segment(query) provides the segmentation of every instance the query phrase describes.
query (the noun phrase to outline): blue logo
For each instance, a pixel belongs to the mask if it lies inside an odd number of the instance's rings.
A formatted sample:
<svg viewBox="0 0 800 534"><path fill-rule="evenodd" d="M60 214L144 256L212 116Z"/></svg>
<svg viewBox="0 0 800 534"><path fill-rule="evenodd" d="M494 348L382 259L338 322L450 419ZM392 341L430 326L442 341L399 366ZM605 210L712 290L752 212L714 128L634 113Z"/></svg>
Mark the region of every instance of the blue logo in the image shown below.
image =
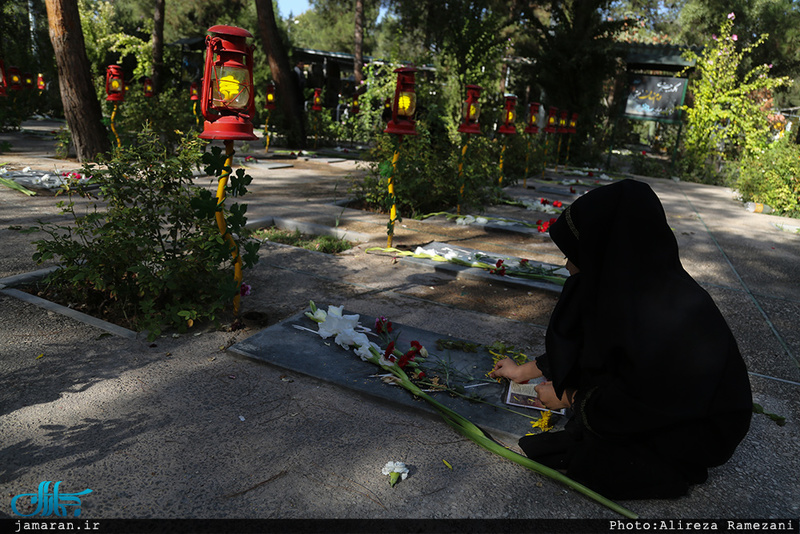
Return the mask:
<svg viewBox="0 0 800 534"><path fill-rule="evenodd" d="M92 489L86 489L77 493L60 493L59 488L61 481L55 482L51 494L49 488L51 481L43 481L39 484L37 493L25 494L20 494L13 497L11 501L11 507L13 512L17 515L23 517L31 517L40 513L42 517L49 517L53 515L60 517L67 517L67 506L75 506L74 517L79 517L81 512L80 508L81 504L80 496L91 493ZM17 508L17 501L21 498L29 497L31 505L36 505L36 509L32 513L26 514L20 513Z"/></svg>

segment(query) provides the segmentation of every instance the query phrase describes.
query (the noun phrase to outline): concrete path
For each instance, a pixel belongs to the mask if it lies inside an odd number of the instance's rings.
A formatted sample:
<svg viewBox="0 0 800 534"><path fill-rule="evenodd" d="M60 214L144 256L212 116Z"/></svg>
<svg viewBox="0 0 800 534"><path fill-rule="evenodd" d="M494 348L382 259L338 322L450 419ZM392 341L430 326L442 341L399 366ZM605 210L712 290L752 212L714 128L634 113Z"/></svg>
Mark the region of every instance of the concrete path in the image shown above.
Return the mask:
<svg viewBox="0 0 800 534"><path fill-rule="evenodd" d="M365 248L385 245L386 216L341 208L352 176L362 171L353 163L299 158L279 170L259 163L247 167L255 182L247 199L249 220L315 226L364 240L348 253L332 256L265 242L258 266L244 275L253 292L242 303L247 328L233 332L205 327L181 336L166 335L149 344L141 335L118 335L78 317L64 315L19 298L5 287L0 298L0 517L16 517L11 508L12 496L34 492L42 480L63 481L62 492L93 491L82 499L82 518L303 518L542 519L573 518L620 519L618 515L579 494L479 448L424 411L378 401L291 370L263 364L227 351L229 347L304 310L311 298L321 306L337 305L366 316L384 315L403 325L486 344L501 340L535 355L544 350L544 330L558 293L516 285L505 280L457 278L430 265L402 262L389 255L366 254ZM754 416L752 429L730 462L711 471L709 480L682 499L620 502L643 518L798 518L800 514L800 366L800 235L777 228L797 221L747 212L726 188L644 178L658 192L678 239L685 268L712 294L733 330L749 367L755 401L788 421L781 427L762 415ZM479 227L461 227L443 220L422 222L406 219L398 227L394 245L409 250L434 241L556 264L564 259L544 235L526 236ZM38 233L25 233L40 220L58 220L57 199L50 195L27 196L0 187L0 280L41 269L30 260ZM73 168L77 165L55 159L48 140L17 145L17 133L0 135L22 149L0 157L16 168ZM392 488L380 470L389 460L403 461L412 469L409 478ZM500 215L536 219L542 214L499 207ZM513 196L534 196L540 192L517 185L507 190Z"/></svg>

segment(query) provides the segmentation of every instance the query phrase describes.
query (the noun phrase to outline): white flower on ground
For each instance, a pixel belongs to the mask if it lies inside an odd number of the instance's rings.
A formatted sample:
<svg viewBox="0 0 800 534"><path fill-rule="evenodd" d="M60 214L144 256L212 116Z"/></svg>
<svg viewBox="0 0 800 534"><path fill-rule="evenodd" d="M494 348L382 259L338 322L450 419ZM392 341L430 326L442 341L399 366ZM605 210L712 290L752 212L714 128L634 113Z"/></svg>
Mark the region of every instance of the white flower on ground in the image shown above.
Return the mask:
<svg viewBox="0 0 800 534"><path fill-rule="evenodd" d="M371 352L370 348L374 349L379 355L381 352L380 346L373 342L369 342L362 344L358 345L355 349L355 353L363 360L361 361L366 361L374 357L375 353Z"/></svg>
<svg viewBox="0 0 800 534"><path fill-rule="evenodd" d="M326 318L323 322L319 324L319 335L324 339L337 335L342 332L355 329L358 324L359 315L342 315L343 306L336 307L334 306L329 306Z"/></svg>
<svg viewBox="0 0 800 534"><path fill-rule="evenodd" d="M390 476L390 484L392 487L400 480L404 480L408 477L409 470L403 462L399 462L389 461L382 469L382 474Z"/></svg>
<svg viewBox="0 0 800 534"><path fill-rule="evenodd" d="M369 341L366 334L351 329L347 329L340 332L336 335L335 342L343 348L348 349L354 345L361 346L368 345Z"/></svg>

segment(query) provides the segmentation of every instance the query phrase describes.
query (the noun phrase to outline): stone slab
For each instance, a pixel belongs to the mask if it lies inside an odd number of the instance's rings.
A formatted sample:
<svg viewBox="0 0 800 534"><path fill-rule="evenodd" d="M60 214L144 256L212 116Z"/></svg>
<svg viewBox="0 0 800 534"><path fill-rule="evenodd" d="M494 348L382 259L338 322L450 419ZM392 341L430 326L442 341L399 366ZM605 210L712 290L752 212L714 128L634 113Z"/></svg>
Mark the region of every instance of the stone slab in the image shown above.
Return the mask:
<svg viewBox="0 0 800 534"><path fill-rule="evenodd" d="M502 217L495 215L487 214L483 216L474 217L474 221L464 225L489 231L498 232L507 232L528 235L540 235L538 228L529 226L530 222L521 220L516 220L512 218ZM444 221L444 217L439 215L420 220L423 223L446 224L451 221ZM451 222L456 225L459 223Z"/></svg>
<svg viewBox="0 0 800 534"><path fill-rule="evenodd" d="M451 275L459 278L485 281L505 286L536 288L558 293L562 292L563 286L546 281L526 278L510 275L498 276L478 267L469 267L449 262L434 261L426 258L417 258L409 256L401 256L399 261L417 266L432 268L436 271ZM424 250L433 251L442 256L453 250L458 251L458 257L467 261L481 261L492 264L501 259L509 263L518 263L521 258L480 251L438 242L432 242L426 246ZM532 265L556 269L553 274L568 277L568 272L563 266L531 261ZM478 259L478 256L486 256L490 259Z"/></svg>
<svg viewBox="0 0 800 534"><path fill-rule="evenodd" d="M292 163L267 162L263 162L256 160L258 161L249 161L241 164L245 167L255 165L260 169L271 170L289 168L295 167Z"/></svg>
<svg viewBox="0 0 800 534"><path fill-rule="evenodd" d="M321 162L324 163L331 164L344 162L349 160L347 158L337 157L321 157L316 156L312 157L308 157L304 159L307 161Z"/></svg>
<svg viewBox="0 0 800 534"><path fill-rule="evenodd" d="M295 324L316 331L318 326L301 312L230 347L229 352L264 362L294 372L310 376L393 406L435 414L439 414L425 400L417 399L402 387L385 384L378 375L387 374L383 369L371 363L362 361L354 352L340 347L330 338L324 340L315 333L296 329ZM443 376L441 366L444 361L448 369L462 378L453 382L464 386L468 394L474 393L494 405L470 401L441 391L430 394L438 401L461 414L496 438L512 443L531 430L530 421L538 419L541 412L534 409L517 408L523 416L499 408L505 385L485 380L485 374L492 368L493 356L482 346L475 353L453 350L436 351L437 340L453 338L430 331L393 323L398 350L406 350L412 341L419 341L432 354L422 366L431 374ZM360 324L371 328L375 321L375 317L361 316Z"/></svg>

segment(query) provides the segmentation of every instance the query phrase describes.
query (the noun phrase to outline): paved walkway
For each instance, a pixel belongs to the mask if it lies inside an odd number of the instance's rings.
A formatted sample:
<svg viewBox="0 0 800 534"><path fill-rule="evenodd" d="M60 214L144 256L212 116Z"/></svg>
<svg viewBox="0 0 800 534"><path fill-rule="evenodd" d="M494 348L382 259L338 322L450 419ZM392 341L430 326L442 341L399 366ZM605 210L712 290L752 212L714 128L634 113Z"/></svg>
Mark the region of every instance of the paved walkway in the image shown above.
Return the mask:
<svg viewBox="0 0 800 534"><path fill-rule="evenodd" d="M316 226L367 240L345 254L330 256L265 242L256 268L244 274L253 291L242 303L247 328L233 332L205 328L180 337L164 336L151 344L138 336L126 337L24 301L3 290L0 298L0 517L13 517L10 502L13 495L34 492L42 480L63 480L62 491L94 490L83 500L83 517L120 518L614 518L619 516L573 491L480 449L433 416L373 399L290 370L268 366L231 353L225 349L303 310L310 299L369 316L385 315L397 323L484 344L500 340L537 355L544 347L544 329L558 294L494 279L457 278L430 265L404 263L389 255L365 254L365 248L385 245L385 216L341 208L352 174L359 172L355 163L297 159L288 168L272 169L262 161L247 170L254 178L248 213L249 219ZM659 195L677 236L685 268L712 294L732 328L749 367L755 401L788 421L782 428L763 415L754 417L751 431L730 462L711 471L709 480L682 499L621 502L643 518L797 518L800 514L800 429L800 271L800 236L777 228L798 222L745 211L729 189L645 178ZM410 250L433 241L551 263L564 261L547 237L459 226L441 219L423 222L406 219L397 229L394 245ZM38 270L31 259L37 234L24 232L40 219L58 219L54 196L29 197L0 187L0 279ZM0 134L17 148L0 158L10 166L65 170L76 166L53 158L54 146L44 135L17 144L18 134ZM388 460L403 461L411 467L410 477L392 489L380 470ZM536 220L542 214L504 207L488 209L487 214ZM517 186L507 189L513 197L540 195L539 190ZM24 131L46 130L53 125L27 123ZM676 384L676 402L681 402L680 384Z"/></svg>

